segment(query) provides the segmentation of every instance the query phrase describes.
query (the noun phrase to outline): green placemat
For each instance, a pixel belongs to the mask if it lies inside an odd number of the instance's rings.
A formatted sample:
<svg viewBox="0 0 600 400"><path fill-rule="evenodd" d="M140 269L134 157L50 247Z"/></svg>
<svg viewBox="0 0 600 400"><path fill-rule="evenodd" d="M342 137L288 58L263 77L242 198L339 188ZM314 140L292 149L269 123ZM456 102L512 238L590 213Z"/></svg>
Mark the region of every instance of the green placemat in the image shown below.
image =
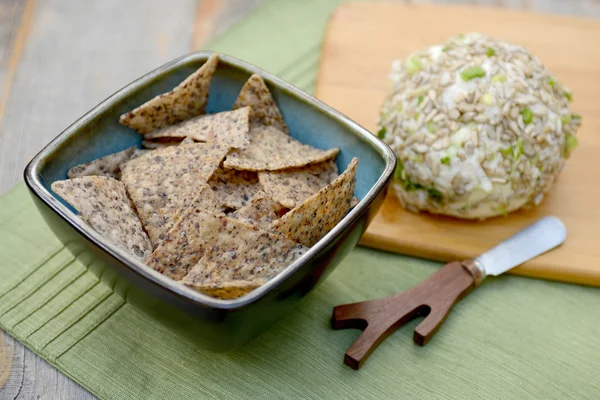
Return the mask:
<svg viewBox="0 0 600 400"><path fill-rule="evenodd" d="M243 349L226 355L204 352L123 301L111 288L109 276L100 281L83 266L95 267L94 260L76 261L52 234L33 205L22 183L0 199L0 326L100 398L147 399L184 398L379 398L532 398L598 398L600 391L600 291L596 289L508 276L489 281L457 306L439 333L425 348L412 344L412 330L419 321L414 321L384 342L358 373L343 365L343 353L360 332L331 330L328 323L333 305L392 294L408 288L429 276L440 264L357 247L324 284L306 298L295 311ZM319 43L327 17L338 1L302 1L266 0L255 12L208 47L251 61L308 90L312 89L319 53Z"/></svg>

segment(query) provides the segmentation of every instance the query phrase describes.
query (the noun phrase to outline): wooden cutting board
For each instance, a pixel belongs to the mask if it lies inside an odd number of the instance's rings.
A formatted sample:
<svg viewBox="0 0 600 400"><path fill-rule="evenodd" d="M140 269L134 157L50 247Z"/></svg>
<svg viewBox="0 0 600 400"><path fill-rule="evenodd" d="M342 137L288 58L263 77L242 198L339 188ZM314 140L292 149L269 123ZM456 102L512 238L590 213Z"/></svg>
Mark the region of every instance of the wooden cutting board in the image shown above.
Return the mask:
<svg viewBox="0 0 600 400"><path fill-rule="evenodd" d="M514 274L600 286L600 50L600 23L592 20L465 6L410 5L387 3L349 3L338 8L331 17L327 30L316 91L318 97L375 133L378 111L388 87L388 76L393 60L403 58L414 51L443 41L452 35L470 32L479 32L524 45L541 59L558 78L574 92L572 111L582 115L583 125L578 133L579 145L550 192L539 207L482 222L471 222L404 211L396 200L390 196L362 239L362 245L409 255L444 261L474 257L542 216L555 215L561 218L568 230L568 241L559 248L513 270Z"/></svg>

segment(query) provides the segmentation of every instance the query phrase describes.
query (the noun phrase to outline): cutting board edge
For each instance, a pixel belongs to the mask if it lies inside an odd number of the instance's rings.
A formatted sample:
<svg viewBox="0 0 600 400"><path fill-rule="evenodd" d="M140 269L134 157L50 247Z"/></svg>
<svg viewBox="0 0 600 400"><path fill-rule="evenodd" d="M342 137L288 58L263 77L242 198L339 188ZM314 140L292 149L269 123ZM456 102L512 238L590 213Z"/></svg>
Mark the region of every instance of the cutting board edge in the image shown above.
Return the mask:
<svg viewBox="0 0 600 400"><path fill-rule="evenodd" d="M466 257L457 257L450 259L444 256L441 251L437 251L430 249L420 249L413 244L398 242L391 242L388 238L366 231L359 241L358 246L384 251L405 256L415 257L443 263L468 258ZM513 275L559 282L576 284L594 287L600 287L600 269L595 273L588 270L577 270L577 275L571 275L552 267L537 266L533 267L524 264L509 271L507 273Z"/></svg>

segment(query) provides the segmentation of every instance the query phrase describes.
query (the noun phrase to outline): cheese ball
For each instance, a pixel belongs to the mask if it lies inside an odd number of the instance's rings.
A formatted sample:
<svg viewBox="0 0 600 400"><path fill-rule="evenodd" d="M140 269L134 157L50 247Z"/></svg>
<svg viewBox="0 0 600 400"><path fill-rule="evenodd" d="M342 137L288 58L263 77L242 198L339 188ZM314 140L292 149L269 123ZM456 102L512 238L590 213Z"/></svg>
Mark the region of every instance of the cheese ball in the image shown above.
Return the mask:
<svg viewBox="0 0 600 400"><path fill-rule="evenodd" d="M524 48L504 41L474 33L454 37L441 45L433 46L413 54L403 61L394 61L391 75L392 87L381 108L378 136L392 148L399 159L392 186L403 207L414 212L423 211L466 219L483 219L506 214L521 208L539 204L556 179L566 160L577 145L576 133L582 118L569 110L572 93L560 83L537 58Z"/></svg>

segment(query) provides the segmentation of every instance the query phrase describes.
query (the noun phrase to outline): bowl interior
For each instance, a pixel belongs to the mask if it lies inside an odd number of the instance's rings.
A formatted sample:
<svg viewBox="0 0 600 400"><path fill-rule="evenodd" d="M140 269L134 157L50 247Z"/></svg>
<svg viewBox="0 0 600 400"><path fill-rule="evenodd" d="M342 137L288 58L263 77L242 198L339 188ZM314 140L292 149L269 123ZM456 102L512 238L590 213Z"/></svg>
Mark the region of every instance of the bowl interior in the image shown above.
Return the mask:
<svg viewBox="0 0 600 400"><path fill-rule="evenodd" d="M44 188L64 204L69 206L51 191L50 186L54 181L64 179L69 168L124 149L134 145L141 146L142 136L118 122L120 115L136 107L155 96L170 90L192 73L206 61L208 54L198 53L174 61L146 75L115 94L112 98L97 107L67 130L52 144L46 148L46 153L40 159L35 172ZM357 171L356 197L362 199L382 176L389 162L382 150L374 141L358 131L356 125L351 121L334 117L328 109L315 104L311 98L291 86L268 74L259 72L264 78L281 110L292 136L301 142L323 149L339 147L340 151L337 161L340 172L344 170L353 157L360 157L360 162ZM229 57L223 56L211 84L207 112L212 113L230 110L241 88L250 75L260 70Z"/></svg>

